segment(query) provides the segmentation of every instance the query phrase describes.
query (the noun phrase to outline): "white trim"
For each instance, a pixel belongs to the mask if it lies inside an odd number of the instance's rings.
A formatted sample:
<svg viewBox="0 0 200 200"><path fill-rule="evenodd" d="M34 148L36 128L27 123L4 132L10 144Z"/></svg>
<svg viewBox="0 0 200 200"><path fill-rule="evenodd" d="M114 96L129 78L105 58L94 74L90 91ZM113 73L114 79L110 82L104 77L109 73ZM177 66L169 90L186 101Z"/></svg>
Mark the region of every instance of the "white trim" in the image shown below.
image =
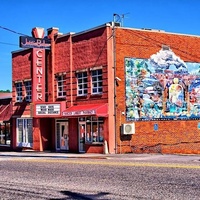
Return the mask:
<svg viewBox="0 0 200 200"><path fill-rule="evenodd" d="M22 82L21 83L24 81L20 80L16 80L18 81L14 81L13 80L14 84Z"/></svg>
<svg viewBox="0 0 200 200"><path fill-rule="evenodd" d="M76 70L75 73L86 72L87 72L88 69L79 69L81 70Z"/></svg>
<svg viewBox="0 0 200 200"><path fill-rule="evenodd" d="M96 67L90 68L90 71L92 71L96 70L101 69L104 67L102 66L98 66Z"/></svg>
<svg viewBox="0 0 200 200"><path fill-rule="evenodd" d="M12 118L32 118L31 115L14 115L16 116L12 116Z"/></svg>

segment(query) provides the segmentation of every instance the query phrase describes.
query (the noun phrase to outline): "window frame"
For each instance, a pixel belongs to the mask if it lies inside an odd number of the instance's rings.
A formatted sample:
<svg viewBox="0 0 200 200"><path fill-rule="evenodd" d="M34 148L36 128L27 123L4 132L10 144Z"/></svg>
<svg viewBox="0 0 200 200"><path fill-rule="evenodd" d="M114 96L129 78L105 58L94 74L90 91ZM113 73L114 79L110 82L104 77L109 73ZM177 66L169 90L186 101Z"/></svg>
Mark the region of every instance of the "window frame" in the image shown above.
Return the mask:
<svg viewBox="0 0 200 200"><path fill-rule="evenodd" d="M27 80L29 81L24 81L25 90L26 96L25 94L25 98L27 102L31 102L32 100L32 84L31 80Z"/></svg>
<svg viewBox="0 0 200 200"><path fill-rule="evenodd" d="M19 147L32 147L33 145L33 119L31 118L17 118L16 121L16 132L17 144L15 144ZM20 128L19 126L20 124ZM20 132L21 130L21 134Z"/></svg>
<svg viewBox="0 0 200 200"><path fill-rule="evenodd" d="M87 144L104 143L105 132L104 134L104 121L103 117L97 117L91 116L89 117L83 117L79 118L79 122L85 122L86 126L85 141L86 145Z"/></svg>
<svg viewBox="0 0 200 200"><path fill-rule="evenodd" d="M91 93L92 95L101 94L103 93L103 70L101 69L94 69L96 70L91 70Z"/></svg>
<svg viewBox="0 0 200 200"><path fill-rule="evenodd" d="M22 102L23 100L23 87L22 82L17 82L16 84L15 82L15 86L16 92L15 90L16 98L16 102Z"/></svg>
<svg viewBox="0 0 200 200"><path fill-rule="evenodd" d="M56 79L57 81L57 98L66 98L66 89L65 91L66 85L66 78L64 74L60 75L57 75Z"/></svg>
<svg viewBox="0 0 200 200"><path fill-rule="evenodd" d="M84 71L80 72L76 72L77 84L77 96L87 96L88 92L88 75L87 71Z"/></svg>

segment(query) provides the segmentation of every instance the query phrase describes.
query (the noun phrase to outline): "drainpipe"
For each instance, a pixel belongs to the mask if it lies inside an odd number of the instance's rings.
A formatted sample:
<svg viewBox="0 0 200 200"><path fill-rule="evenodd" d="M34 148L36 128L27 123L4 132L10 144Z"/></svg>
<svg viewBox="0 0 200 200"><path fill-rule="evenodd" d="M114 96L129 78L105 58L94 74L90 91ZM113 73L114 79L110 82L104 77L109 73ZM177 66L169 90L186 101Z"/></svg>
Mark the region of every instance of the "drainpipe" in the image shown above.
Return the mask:
<svg viewBox="0 0 200 200"><path fill-rule="evenodd" d="M48 38L51 39L51 71L52 75L51 73L52 77L51 75L52 83L52 101L55 102L54 85L54 80L55 76L54 78L55 60L55 36L58 32L59 29L54 27L47 29Z"/></svg>
<svg viewBox="0 0 200 200"><path fill-rule="evenodd" d="M115 26L115 21L113 24L113 31L112 29L113 33L113 63L114 77L114 81L113 79L114 83L114 126L115 142L115 154L117 154L117 132L116 130L117 128L116 121L117 123L116 118L116 105L117 107L116 102L116 41Z"/></svg>
<svg viewBox="0 0 200 200"><path fill-rule="evenodd" d="M73 50L72 45L73 47L72 42L72 34L73 34L75 33L70 33L70 103L71 105L69 106L73 106L73 84L72 86L73 80Z"/></svg>

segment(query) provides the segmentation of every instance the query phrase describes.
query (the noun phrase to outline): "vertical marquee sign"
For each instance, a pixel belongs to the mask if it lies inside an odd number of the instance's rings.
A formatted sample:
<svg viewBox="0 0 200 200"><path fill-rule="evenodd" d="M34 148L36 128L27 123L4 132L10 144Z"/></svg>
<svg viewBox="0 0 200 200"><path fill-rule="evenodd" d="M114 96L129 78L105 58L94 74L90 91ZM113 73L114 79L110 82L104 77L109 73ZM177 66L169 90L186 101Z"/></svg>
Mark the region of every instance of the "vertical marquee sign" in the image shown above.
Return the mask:
<svg viewBox="0 0 200 200"><path fill-rule="evenodd" d="M43 28L36 27L32 29L32 36L34 37L24 36L20 36L20 47L25 48L32 48L32 97L32 102L45 102L45 49L50 49L51 43L50 39L44 38L44 28Z"/></svg>
<svg viewBox="0 0 200 200"><path fill-rule="evenodd" d="M32 84L32 101L35 102L45 102L45 49L35 48L34 47L32 52L33 56L33 64L32 69L33 67Z"/></svg>

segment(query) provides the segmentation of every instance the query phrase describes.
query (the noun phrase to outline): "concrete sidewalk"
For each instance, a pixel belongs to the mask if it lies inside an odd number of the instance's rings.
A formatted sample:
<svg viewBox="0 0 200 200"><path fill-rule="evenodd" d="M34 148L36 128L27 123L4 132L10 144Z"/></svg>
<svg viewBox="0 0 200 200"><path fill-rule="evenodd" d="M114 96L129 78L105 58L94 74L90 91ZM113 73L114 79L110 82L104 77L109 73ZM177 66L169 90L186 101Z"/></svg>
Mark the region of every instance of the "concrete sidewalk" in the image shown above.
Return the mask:
<svg viewBox="0 0 200 200"><path fill-rule="evenodd" d="M17 152L11 151L0 151L0 158L5 157L14 157L35 158L56 158L60 159L71 158L100 159L114 159L119 160L144 161L161 161L165 162L172 161L183 161L183 162L200 161L200 155L196 155L168 154L136 154L132 153L126 154L106 154L86 153L70 153L64 152L62 153L58 152L54 152L44 151L46 152L28 151Z"/></svg>
<svg viewBox="0 0 200 200"><path fill-rule="evenodd" d="M36 151L31 151L27 150L29 151L21 151L17 152L13 151L0 151L0 157L24 157L41 158L39 157L48 158L84 158L103 159L109 159L113 158L120 159L131 159L148 158L154 156L158 157L163 155L161 154L136 154L132 153L126 154L107 154L89 153L77 153L59 152L54 152L46 151L42 152Z"/></svg>
<svg viewBox="0 0 200 200"><path fill-rule="evenodd" d="M0 151L0 157L4 157L2 156L9 157L36 157L53 158L103 158L101 159L108 157L106 156L110 156L110 154L105 154L87 153L74 153L62 152L64 153L56 152L46 152L28 151L17 152L11 151Z"/></svg>

